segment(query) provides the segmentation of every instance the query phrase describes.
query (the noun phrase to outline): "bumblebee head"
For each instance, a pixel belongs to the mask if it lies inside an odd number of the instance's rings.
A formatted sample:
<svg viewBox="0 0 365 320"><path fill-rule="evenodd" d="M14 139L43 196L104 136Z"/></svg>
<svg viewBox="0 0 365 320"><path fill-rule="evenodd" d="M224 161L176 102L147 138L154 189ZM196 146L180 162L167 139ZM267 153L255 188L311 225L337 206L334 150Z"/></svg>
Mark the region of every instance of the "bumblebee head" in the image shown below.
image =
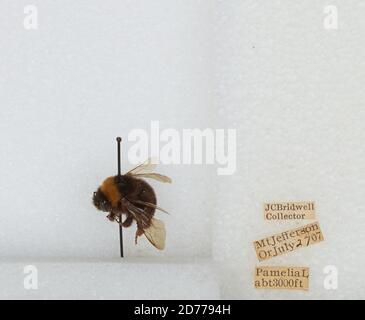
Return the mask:
<svg viewBox="0 0 365 320"><path fill-rule="evenodd" d="M106 212L110 212L112 208L111 204L107 197L104 194L100 188L98 188L98 189L93 195L93 203L98 210Z"/></svg>

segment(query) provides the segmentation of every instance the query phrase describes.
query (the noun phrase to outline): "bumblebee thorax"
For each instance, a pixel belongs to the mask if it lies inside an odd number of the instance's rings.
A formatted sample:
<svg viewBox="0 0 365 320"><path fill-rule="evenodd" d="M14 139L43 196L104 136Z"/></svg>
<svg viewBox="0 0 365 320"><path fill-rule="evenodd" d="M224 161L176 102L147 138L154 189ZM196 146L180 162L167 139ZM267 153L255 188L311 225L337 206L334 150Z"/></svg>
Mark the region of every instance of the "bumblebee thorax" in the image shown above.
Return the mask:
<svg viewBox="0 0 365 320"><path fill-rule="evenodd" d="M117 206L121 198L121 194L120 193L114 176L105 179L100 188L103 193L111 203L113 207Z"/></svg>

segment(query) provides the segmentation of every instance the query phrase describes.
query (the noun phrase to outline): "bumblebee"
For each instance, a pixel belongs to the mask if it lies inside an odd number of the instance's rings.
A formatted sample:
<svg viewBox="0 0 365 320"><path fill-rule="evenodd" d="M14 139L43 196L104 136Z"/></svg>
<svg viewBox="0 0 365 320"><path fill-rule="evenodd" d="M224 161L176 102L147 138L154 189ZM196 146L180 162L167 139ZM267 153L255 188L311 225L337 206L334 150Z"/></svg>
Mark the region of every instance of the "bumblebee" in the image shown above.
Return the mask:
<svg viewBox="0 0 365 320"><path fill-rule="evenodd" d="M156 166L149 158L148 160L123 175L112 176L105 179L97 190L93 195L93 203L98 210L109 213L106 217L111 221L116 222L123 227L129 227L136 221L137 228L135 236L135 243L137 244L138 237L145 235L149 242L159 250L163 250L165 246L166 231L163 221L155 218L154 216L156 209L166 213L168 212L158 206L154 190L143 178L153 179L161 182L168 183L172 182L169 177L153 172ZM122 215L126 215L123 222Z"/></svg>

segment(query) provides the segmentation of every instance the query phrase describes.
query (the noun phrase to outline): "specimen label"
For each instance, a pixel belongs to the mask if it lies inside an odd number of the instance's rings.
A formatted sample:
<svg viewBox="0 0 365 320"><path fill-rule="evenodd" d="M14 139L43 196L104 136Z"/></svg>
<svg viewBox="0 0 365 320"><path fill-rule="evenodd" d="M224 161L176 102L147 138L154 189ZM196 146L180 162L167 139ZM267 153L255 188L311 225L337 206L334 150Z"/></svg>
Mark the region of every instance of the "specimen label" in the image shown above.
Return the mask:
<svg viewBox="0 0 365 320"><path fill-rule="evenodd" d="M254 245L258 259L261 261L269 259L276 256L291 252L297 249L304 247L323 241L323 237L318 221L310 224L294 229L270 236L260 240L254 241Z"/></svg>
<svg viewBox="0 0 365 320"><path fill-rule="evenodd" d="M260 289L279 289L302 290L308 290L309 282L309 268L305 267L297 267L275 266L265 266L261 267L256 267L255 270L254 284L255 288Z"/></svg>
<svg viewBox="0 0 365 320"><path fill-rule="evenodd" d="M263 209L264 211L264 216L266 220L296 220L311 219L315 219L315 202L307 202L301 201L303 202L288 202L268 203L264 203Z"/></svg>

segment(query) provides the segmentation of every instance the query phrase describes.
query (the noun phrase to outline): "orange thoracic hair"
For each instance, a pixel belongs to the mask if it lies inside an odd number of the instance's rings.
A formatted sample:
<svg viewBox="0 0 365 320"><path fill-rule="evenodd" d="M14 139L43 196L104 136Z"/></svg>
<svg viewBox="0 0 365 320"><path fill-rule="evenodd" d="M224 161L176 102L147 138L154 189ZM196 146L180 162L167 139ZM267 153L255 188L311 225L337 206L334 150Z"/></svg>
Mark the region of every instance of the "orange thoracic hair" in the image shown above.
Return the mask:
<svg viewBox="0 0 365 320"><path fill-rule="evenodd" d="M113 207L115 207L117 206L120 199L121 199L121 195L115 182L115 177L107 177L109 178L105 179L100 188L103 193L110 202Z"/></svg>

